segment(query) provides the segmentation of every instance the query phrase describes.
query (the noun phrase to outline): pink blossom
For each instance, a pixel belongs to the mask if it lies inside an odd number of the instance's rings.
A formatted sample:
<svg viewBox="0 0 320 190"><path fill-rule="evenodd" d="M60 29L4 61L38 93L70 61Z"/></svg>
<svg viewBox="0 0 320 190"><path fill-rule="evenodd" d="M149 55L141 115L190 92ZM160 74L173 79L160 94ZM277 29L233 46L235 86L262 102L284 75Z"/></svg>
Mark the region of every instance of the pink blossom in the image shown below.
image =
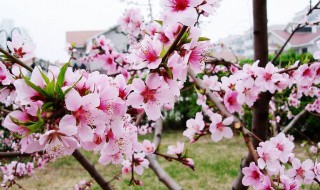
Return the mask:
<svg viewBox="0 0 320 190"><path fill-rule="evenodd" d="M232 113L236 112L240 112L242 108L240 104L239 104L237 100L238 92L234 91L227 91L224 97L224 103L228 111Z"/></svg>
<svg viewBox="0 0 320 190"><path fill-rule="evenodd" d="M13 79L10 73L7 69L5 65L0 61L0 83L4 84L2 85L7 85L13 82Z"/></svg>
<svg viewBox="0 0 320 190"><path fill-rule="evenodd" d="M149 161L146 159L144 154L142 153L136 153L135 155L134 153L134 158L133 162L134 164L134 168L133 168L136 173L140 175L142 175L142 174L144 170L144 168L148 168L149 164Z"/></svg>
<svg viewBox="0 0 320 190"><path fill-rule="evenodd" d="M276 136L277 137L272 137L270 140L274 147L280 152L279 156L279 160L283 163L287 163L290 156L290 153L292 153L294 146L293 142L288 139L284 134L285 133L281 133Z"/></svg>
<svg viewBox="0 0 320 190"><path fill-rule="evenodd" d="M276 149L270 141L266 141L266 142L259 144L261 145L257 148L257 152L259 156L258 163L258 165L260 169L264 169L267 168L268 172L272 174L277 175L279 172L280 167L280 163L278 160L280 152Z"/></svg>
<svg viewBox="0 0 320 190"><path fill-rule="evenodd" d="M292 161L292 166L293 168L288 170L288 174L291 178L295 178L300 184L304 183L309 184L311 184L315 176L314 172L312 171L314 166L314 163L309 159L305 160L302 164L301 161L296 158L295 157Z"/></svg>
<svg viewBox="0 0 320 190"><path fill-rule="evenodd" d="M251 107L257 99L259 94L259 89L254 84L254 80L250 77L249 79L244 82L245 81L241 81L237 82L235 88L238 93L237 100L238 103L239 101L239 104L244 104L244 103Z"/></svg>
<svg viewBox="0 0 320 190"><path fill-rule="evenodd" d="M198 112L196 115L195 119L189 119L186 124L188 129L183 132L183 135L189 138L191 142L192 141L193 141L195 135L201 133L205 126L205 124L203 120L203 116L201 112Z"/></svg>
<svg viewBox="0 0 320 190"><path fill-rule="evenodd" d="M233 116L226 118L222 121L222 116L219 114L215 114L215 118L210 125L210 127L209 129L211 133L211 138L214 142L218 142L219 141L224 137L229 139L232 138L233 134L232 129L227 125L231 125L233 121Z"/></svg>
<svg viewBox="0 0 320 190"><path fill-rule="evenodd" d="M70 111L72 111L72 114L79 124L78 133L79 136L81 141L91 141L93 140L94 132L90 126L95 125L103 125L105 121L104 118L104 113L100 110L96 108L100 105L100 99L98 94L89 94L85 96L81 97L79 93L76 90L72 89L66 96L65 103L66 101L66 108Z"/></svg>
<svg viewBox="0 0 320 190"><path fill-rule="evenodd" d="M154 143L152 143L148 140L144 140L142 144L143 146L143 151L147 154L151 154L155 152L156 148Z"/></svg>
<svg viewBox="0 0 320 190"><path fill-rule="evenodd" d="M145 84L141 79L137 79L137 78L133 80L132 87L134 91L128 96L127 103L135 108L144 108L149 119L154 120L158 119L161 115L161 108L168 100L167 101L168 93L169 95L168 89L165 85L161 85L162 83L159 75L155 74L149 74L146 80Z"/></svg>
<svg viewBox="0 0 320 190"><path fill-rule="evenodd" d="M312 83L316 73L314 69L308 66L308 64L306 64L299 66L299 68L295 71L294 72L293 77L296 79L299 86L310 86Z"/></svg>
<svg viewBox="0 0 320 190"><path fill-rule="evenodd" d="M209 77L206 75L203 76L203 81L206 86L211 90L215 91L219 91L220 90L220 86L221 86L220 82L218 82L218 76L214 75L215 76L209 76Z"/></svg>
<svg viewBox="0 0 320 190"><path fill-rule="evenodd" d="M284 190L298 190L300 186L300 184L298 183L299 182L285 175L281 175L280 178L280 180L283 186Z"/></svg>
<svg viewBox="0 0 320 190"><path fill-rule="evenodd" d="M49 130L43 135L40 138L36 143L32 144L27 148L26 153L30 153L44 149L50 156L54 158L59 157L65 155L71 155L74 151L76 149L80 147L79 143L77 141L73 136L77 134L77 130L76 121L74 117L70 115L65 115L61 120L59 124L59 128L57 129Z"/></svg>
<svg viewBox="0 0 320 190"><path fill-rule="evenodd" d="M165 15L169 16L171 22L176 21L188 26L193 26L196 21L197 17L197 12L195 8L203 2L203 0L161 0L161 4L165 11Z"/></svg>
<svg viewBox="0 0 320 190"><path fill-rule="evenodd" d="M119 21L121 29L125 32L133 35L134 36L138 36L140 32L143 27L143 22L142 24L143 17L139 9L130 9L125 11L123 17L120 18Z"/></svg>
<svg viewBox="0 0 320 190"><path fill-rule="evenodd" d="M178 145L172 145L168 146L168 149L167 154L178 155L179 155L183 152L184 148L184 143L182 143L178 141L177 144Z"/></svg>
<svg viewBox="0 0 320 190"><path fill-rule="evenodd" d="M26 39L23 38L23 36L17 33L15 33L12 37L12 41L8 41L7 43L8 47L15 57L16 57L23 60L27 60L33 58L34 56L35 45L31 43L26 42Z"/></svg>
<svg viewBox="0 0 320 190"><path fill-rule="evenodd" d="M200 10L204 12L202 14L205 16L209 16L209 14L213 14L214 13L216 8L220 7L220 4L221 0L204 0L202 4L199 7Z"/></svg>
<svg viewBox="0 0 320 190"><path fill-rule="evenodd" d="M260 171L260 169L254 164L256 163L251 162L249 167L246 167L242 169L242 174L243 172L244 176L242 180L243 185L248 186L253 186L254 188L259 186L262 182L264 180L264 176Z"/></svg>
<svg viewBox="0 0 320 190"><path fill-rule="evenodd" d="M187 61L185 60L175 51L169 58L168 61L168 67L170 67L172 71L173 77L174 80L178 80L182 82L185 82L187 77Z"/></svg>
<svg viewBox="0 0 320 190"><path fill-rule="evenodd" d="M140 69L146 67L150 69L157 69L161 62L160 53L162 50L162 43L156 39L157 38L152 39L148 36L145 36L143 40L132 47L131 51L132 51L130 58L133 59L133 68L136 69Z"/></svg>
<svg viewBox="0 0 320 190"><path fill-rule="evenodd" d="M256 86L257 86L261 87L262 91L267 91L267 90L272 93L274 93L276 89L276 87L275 83L277 83L282 77L283 76L277 73L278 69L271 63L270 62L265 66L267 67L263 68L259 67L257 70L257 77L255 81Z"/></svg>

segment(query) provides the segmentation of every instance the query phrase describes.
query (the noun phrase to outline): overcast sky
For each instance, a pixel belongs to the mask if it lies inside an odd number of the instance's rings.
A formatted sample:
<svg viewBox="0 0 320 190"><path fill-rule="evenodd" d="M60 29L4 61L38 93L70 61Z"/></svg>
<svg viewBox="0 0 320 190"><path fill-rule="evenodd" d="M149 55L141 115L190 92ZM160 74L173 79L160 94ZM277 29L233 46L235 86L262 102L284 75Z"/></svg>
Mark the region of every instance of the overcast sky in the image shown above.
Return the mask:
<svg viewBox="0 0 320 190"><path fill-rule="evenodd" d="M116 24L118 19L126 8L127 4L116 0L17 0L0 0L0 23L2 19L12 19L17 27L22 27L26 29L36 45L37 45L36 56L52 61L64 61L68 59L65 49L66 40L65 35L67 31L84 30L104 30ZM252 26L252 5L251 0L223 0L220 7L215 15L205 20L203 27L204 34L214 40L225 37L232 34L240 34ZM305 8L308 4L310 0L268 0L268 25L279 24L285 24L289 22L295 13ZM153 4L153 13L155 17L160 13L159 0L151 0ZM148 0L135 0L144 5ZM139 6L146 11L148 7Z"/></svg>

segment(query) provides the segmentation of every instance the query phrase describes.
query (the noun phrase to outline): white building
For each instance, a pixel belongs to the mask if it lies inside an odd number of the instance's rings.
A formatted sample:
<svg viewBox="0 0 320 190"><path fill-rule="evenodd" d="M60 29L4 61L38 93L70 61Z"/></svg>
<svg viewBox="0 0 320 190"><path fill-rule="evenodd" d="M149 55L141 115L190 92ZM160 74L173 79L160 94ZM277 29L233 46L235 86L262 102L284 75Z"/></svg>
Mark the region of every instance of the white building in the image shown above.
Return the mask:
<svg viewBox="0 0 320 190"><path fill-rule="evenodd" d="M9 39L10 41L12 37L15 33L20 33L26 40L27 41L32 41L32 40L27 32L24 28L19 27L15 27L14 25L14 21L10 19L2 19L0 23L0 46L3 48L7 49L6 43Z"/></svg>
<svg viewBox="0 0 320 190"><path fill-rule="evenodd" d="M66 35L66 39L67 43L75 43L76 45L76 49L77 49L75 57L78 58L84 55L85 55L86 47L90 41L91 41L95 38L101 35L103 35L112 42L114 48L119 52L127 52L129 47L129 39L126 34L122 33L119 28L119 26L115 26L105 31L79 31L67 32ZM85 65L91 70L101 70L101 65L98 63L90 63L90 65ZM78 63L76 62L72 63L75 64L78 68L82 66Z"/></svg>
<svg viewBox="0 0 320 190"><path fill-rule="evenodd" d="M306 14L309 8L307 8L297 13L296 13L293 19L289 24L285 25L274 25L268 27L268 42L269 54L273 54L277 53L282 46L290 36L292 32L299 23L303 22ZM315 25L316 26L308 26L300 29L296 32L288 43L284 50L285 51L292 49L299 53L305 53L307 52L312 53L318 49L316 41L320 40L320 27ZM253 42L252 29L247 31L241 35L233 35L219 41L219 42L224 44L227 48L226 49L231 48L237 56L249 58L253 58ZM308 17L308 22L313 22L320 19L318 17L320 10L316 9Z"/></svg>

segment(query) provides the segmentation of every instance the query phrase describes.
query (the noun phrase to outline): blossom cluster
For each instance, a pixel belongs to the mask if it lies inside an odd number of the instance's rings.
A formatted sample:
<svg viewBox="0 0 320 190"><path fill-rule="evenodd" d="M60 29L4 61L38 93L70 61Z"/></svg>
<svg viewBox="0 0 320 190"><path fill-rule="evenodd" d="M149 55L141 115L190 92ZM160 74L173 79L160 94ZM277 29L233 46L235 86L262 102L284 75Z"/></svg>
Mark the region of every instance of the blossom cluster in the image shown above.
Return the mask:
<svg viewBox="0 0 320 190"><path fill-rule="evenodd" d="M319 80L320 76L320 62L313 63L312 65L304 64L294 70L286 72L286 70L275 67L272 63L268 63L265 67L259 67L257 61L251 65L249 64L245 64L242 69L235 68L230 76L224 76L220 79L216 76L204 76L203 81L213 93L219 97L231 114L235 112L242 113L242 106L245 105L252 107L255 101L259 98L259 93L268 91L273 94L276 92L281 92L285 89L292 88L292 93L288 103L291 106L298 106L299 104L298 100L303 96L308 96L316 99L306 108L310 111L319 112L319 100L320 92L317 86L320 82ZM298 67L298 62L291 67L291 68Z"/></svg>
<svg viewBox="0 0 320 190"><path fill-rule="evenodd" d="M45 155L35 155L33 160L25 163L24 162L14 161L11 162L6 164L1 164L0 168L2 172L3 176L3 180L1 184L2 187L6 189L11 187L13 182L14 182L16 177L20 178L33 175L35 172L34 168L42 169L49 160L47 159Z"/></svg>
<svg viewBox="0 0 320 190"><path fill-rule="evenodd" d="M294 143L287 138L283 133L281 133L275 137L272 137L269 141L261 142L257 150L258 157L257 164L253 162L249 166L242 169L244 176L242 181L244 185L253 187L253 189L269 189L294 190L299 189L302 184L309 184L313 183L315 179L319 180L320 176L319 169L320 164L309 159L302 162L294 155L293 151L294 147Z"/></svg>
<svg viewBox="0 0 320 190"><path fill-rule="evenodd" d="M172 110L186 81L193 82L188 76L188 69L195 73L205 85L206 89L198 90L197 104L202 106L202 111L197 113L195 118L189 119L186 124L187 128L183 133L192 143L210 132L212 141L217 142L224 138L230 139L233 135L231 125L235 120L234 116L226 117L209 106L205 90L210 91L226 108L228 112L241 114L243 106L252 107L259 97L260 93L268 91L272 94L288 89L292 91L287 105L295 107L299 106L299 101L304 95L313 98L306 110L320 113L320 62L299 65L299 62L287 69L276 68L271 62L264 67L260 67L258 62L246 64L242 67L231 65L230 68L205 66L210 61L209 57L211 45L209 39L201 36L201 30L195 26L200 15L207 16L214 13L219 4L220 0L162 0L163 17L155 22L145 25L139 10L131 9L119 20L121 29L135 38L127 54L118 52L104 35L95 37L87 46L86 56L79 59L84 63L99 62L107 73L105 75L97 71L91 72L84 70L73 71L67 62L63 67L49 66L47 73L37 66L31 73L15 65L9 70L10 61L4 59L0 64L0 102L6 106L12 106L15 110L6 115L2 125L20 139L17 146L21 152L30 153L44 151L52 159L71 154L79 148L100 153L99 163L104 165L109 163L122 165L122 174L136 173L141 175L149 163L145 156L155 154L170 160L175 160L193 169L194 161L184 155L184 143L179 142L168 147L167 155L159 153L156 145L147 140L138 141L138 135L143 135L152 128L145 125L140 126L134 122L145 113L148 121L155 121L162 117L162 110ZM243 184L258 189L272 189L274 180L280 181L277 188L298 187L303 183L310 184L315 177L319 178L319 166L308 159L302 163L292 153L294 144L281 133L268 141L261 143L257 149L258 159L256 164L251 162L250 167L242 169L245 176ZM22 60L33 57L32 47L18 36L14 36L8 46L13 56ZM33 172L33 163L24 164L15 162L4 166L2 170L5 175L4 184L13 179L13 170L17 170L17 176L27 175ZM133 177L131 183L141 185L141 181ZM221 71L225 73L221 78L214 74ZM81 189L85 185L82 181L76 188ZM74 53L74 47L70 46L68 50ZM291 164L292 168L288 169L285 164ZM203 72L209 67L210 73Z"/></svg>

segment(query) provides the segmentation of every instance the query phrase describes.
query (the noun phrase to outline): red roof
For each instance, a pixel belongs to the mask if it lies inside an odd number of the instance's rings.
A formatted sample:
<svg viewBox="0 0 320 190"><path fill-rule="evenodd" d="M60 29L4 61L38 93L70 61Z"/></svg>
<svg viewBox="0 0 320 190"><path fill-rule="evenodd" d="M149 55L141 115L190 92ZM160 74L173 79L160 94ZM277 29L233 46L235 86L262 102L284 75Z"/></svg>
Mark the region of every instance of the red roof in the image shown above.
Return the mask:
<svg viewBox="0 0 320 190"><path fill-rule="evenodd" d="M66 39L67 43L74 43L77 45L75 46L80 46L84 47L85 45L86 40L93 36L98 34L104 31L97 31L99 30L95 31L71 31L66 33Z"/></svg>
<svg viewBox="0 0 320 190"><path fill-rule="evenodd" d="M312 43L312 41L319 37L320 37L320 31L313 33L299 32L295 33L289 42L291 45L296 46L305 44ZM276 34L276 35L284 41L285 41L289 38L290 34L289 32L282 30L272 30L270 31Z"/></svg>

